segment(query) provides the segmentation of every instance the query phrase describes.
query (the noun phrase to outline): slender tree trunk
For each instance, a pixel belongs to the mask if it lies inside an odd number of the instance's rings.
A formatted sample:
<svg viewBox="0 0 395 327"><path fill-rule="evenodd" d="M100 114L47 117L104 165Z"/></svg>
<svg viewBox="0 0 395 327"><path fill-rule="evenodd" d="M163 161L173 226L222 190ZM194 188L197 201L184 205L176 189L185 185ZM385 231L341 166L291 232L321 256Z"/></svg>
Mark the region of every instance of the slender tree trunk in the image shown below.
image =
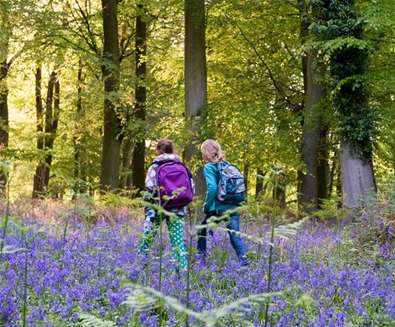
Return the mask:
<svg viewBox="0 0 395 327"><path fill-rule="evenodd" d="M8 101L8 90L7 79L9 68L8 64L5 62L0 63L0 145L4 147L8 147L9 137L9 122Z"/></svg>
<svg viewBox="0 0 395 327"><path fill-rule="evenodd" d="M339 165L338 151L336 149L332 159L332 165L330 169L329 181L328 188L328 196L330 197L332 194L334 189L334 185L337 172Z"/></svg>
<svg viewBox="0 0 395 327"><path fill-rule="evenodd" d="M123 139L122 148L122 170L121 187L125 189L129 189L131 188L133 184L132 175L132 164L133 148L133 144L132 140L130 136L128 136Z"/></svg>
<svg viewBox="0 0 395 327"><path fill-rule="evenodd" d="M9 69L9 66L6 60L0 63L0 153L8 148L9 138L9 123L8 100L8 94L7 77ZM7 179L7 173L0 169L0 197L5 197L5 190Z"/></svg>
<svg viewBox="0 0 395 327"><path fill-rule="evenodd" d="M136 98L134 115L137 121L144 122L146 117L146 63L147 41L147 29L145 9L142 4L138 4L137 8L138 10L138 14L136 18L136 37L135 46L136 56L135 54L136 77L135 94ZM140 191L144 190L145 172L145 141L143 135L143 130L142 133L138 133L138 138L133 148L132 169L132 176L133 186Z"/></svg>
<svg viewBox="0 0 395 327"><path fill-rule="evenodd" d="M275 185L273 189L273 197L274 203L276 203L280 208L284 209L286 206L286 188L285 184L281 183Z"/></svg>
<svg viewBox="0 0 395 327"><path fill-rule="evenodd" d="M185 98L187 123L189 124L189 129L192 133L192 138L186 149L185 156L187 162L200 157L199 151L196 145L201 139L201 127L204 122L202 120L208 105L207 94L207 78L205 32L205 5L204 0L185 0L185 53L184 57L185 61ZM205 191L205 185L202 170L199 170L195 179L196 183L196 190L198 195L202 196Z"/></svg>
<svg viewBox="0 0 395 327"><path fill-rule="evenodd" d="M42 82L42 70L41 66L40 66L36 68L35 79L35 92L36 114L36 121L37 143L37 149L42 150L44 147L44 121L43 114L44 112L42 98L42 92L41 88Z"/></svg>
<svg viewBox="0 0 395 327"><path fill-rule="evenodd" d="M303 170L298 169L296 173L297 183L296 187L297 191L297 197L298 209L301 214L303 209L302 196L302 192L301 190L303 177L304 175L302 171Z"/></svg>
<svg viewBox="0 0 395 327"><path fill-rule="evenodd" d="M46 157L46 180L45 178L46 187L48 187L49 181L50 169L52 164L53 156L52 152L56 136L58 124L60 113L60 83L56 72L54 72L54 86L53 105L53 109L52 114L50 118L50 122L46 129L46 135L48 135L48 141L45 147L48 149L48 153ZM46 123L47 126L47 120Z"/></svg>
<svg viewBox="0 0 395 327"><path fill-rule="evenodd" d="M36 123L38 135L37 144L38 150L44 152L44 159L41 158L35 172L33 190L33 197L39 197L44 195L48 188L50 173L53 157L52 152L56 136L60 111L60 83L56 71L53 71L50 76L48 83L45 112L43 112L41 93L41 68L36 69L36 111L37 121ZM43 128L45 133L43 136Z"/></svg>
<svg viewBox="0 0 395 327"><path fill-rule="evenodd" d="M53 153L54 143L56 138L58 126L60 115L60 82L57 75L56 76L54 91L55 89L54 96L54 106L49 135L48 148L48 154L46 158L46 168L47 166L46 175L46 188L48 189L50 174L53 158ZM63 184L57 184L52 195L53 198L63 199L64 192L64 188Z"/></svg>
<svg viewBox="0 0 395 327"><path fill-rule="evenodd" d="M321 115L320 103L322 96L322 86L318 83L319 74L317 64L316 54L311 53L307 53L306 84L305 99L304 120L302 136L302 159L305 165L306 171L302 176L301 185L301 205L304 211L311 212L318 208L318 182L317 178L318 172L318 158L320 142L321 124L320 125Z"/></svg>
<svg viewBox="0 0 395 327"><path fill-rule="evenodd" d="M265 174L263 170L261 169L257 169L256 176L256 182L255 193L255 197L257 198L262 194L263 190L264 183L264 179L263 179Z"/></svg>
<svg viewBox="0 0 395 327"><path fill-rule="evenodd" d="M248 192L249 184L249 166L248 162L245 162L244 165L244 171L243 173L245 181L245 184L247 192Z"/></svg>
<svg viewBox="0 0 395 327"><path fill-rule="evenodd" d="M77 85L76 117L75 122L73 142L74 146L74 178L75 182L74 187L74 193L84 193L88 190L86 186L87 182L86 169L84 159L84 140L85 142L84 132L82 127L83 121L85 115L82 100L82 94L84 81L83 70L83 63L81 57L78 64Z"/></svg>
<svg viewBox="0 0 395 327"><path fill-rule="evenodd" d="M49 151L51 151L50 144L50 138L51 128L52 122L53 112L54 92L55 82L57 78L56 76L56 72L52 71L48 84L45 111L44 115L45 119L44 128L45 133L44 142L44 154L45 152L44 161L42 164L42 173L43 181L42 179L43 187L44 192L47 188L49 180L49 168L48 163L51 163L52 159L49 159L50 155Z"/></svg>
<svg viewBox="0 0 395 327"><path fill-rule="evenodd" d="M44 152L44 142L45 138L44 127L44 113L42 97L42 71L41 66L36 68L35 77L35 92L36 114L36 121L37 143L37 149L41 158L41 153ZM39 163L36 169L34 177L33 190L33 198L37 198L44 193L44 179L45 181L43 159L39 158Z"/></svg>
<svg viewBox="0 0 395 327"><path fill-rule="evenodd" d="M343 204L342 200L343 196L342 180L342 176L341 167L340 158L338 158L340 167L338 167L336 175L336 193L338 200L337 206L338 208L342 208Z"/></svg>
<svg viewBox="0 0 395 327"><path fill-rule="evenodd" d="M103 54L102 74L104 86L104 126L102 148L101 175L101 190L116 190L119 185L119 170L121 141L121 133L122 131L121 122L117 114L115 98L118 96L120 67L120 54L118 37L117 0L102 0L104 45Z"/></svg>
<svg viewBox="0 0 395 327"><path fill-rule="evenodd" d="M10 14L8 2L0 1L0 78L0 154L8 148L9 140L9 126L8 91L7 79L11 63L8 59L10 44L10 39L12 31L10 19ZM0 197L5 197L6 195L7 172L0 169Z"/></svg>
<svg viewBox="0 0 395 327"><path fill-rule="evenodd" d="M75 181L74 192L76 193L80 193L81 169L82 164L81 159L81 134L80 125L82 117L83 108L82 107L82 85L83 81L82 76L82 61L80 58L79 60L77 78L77 90L76 113L76 118L74 130L74 136L73 140L74 148L74 177Z"/></svg>

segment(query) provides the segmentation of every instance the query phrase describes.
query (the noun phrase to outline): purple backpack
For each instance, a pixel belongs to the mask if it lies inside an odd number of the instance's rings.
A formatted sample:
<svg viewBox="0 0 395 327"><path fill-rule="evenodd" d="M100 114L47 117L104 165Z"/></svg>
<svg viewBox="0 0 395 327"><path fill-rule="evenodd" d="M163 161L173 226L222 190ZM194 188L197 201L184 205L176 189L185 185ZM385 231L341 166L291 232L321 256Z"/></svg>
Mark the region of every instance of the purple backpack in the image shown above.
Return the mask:
<svg viewBox="0 0 395 327"><path fill-rule="evenodd" d="M157 184L159 188L159 195L161 203L165 209L170 209L181 208L189 204L193 198L193 191L191 183L191 174L187 167L183 163L175 161L171 161L160 164L157 170Z"/></svg>

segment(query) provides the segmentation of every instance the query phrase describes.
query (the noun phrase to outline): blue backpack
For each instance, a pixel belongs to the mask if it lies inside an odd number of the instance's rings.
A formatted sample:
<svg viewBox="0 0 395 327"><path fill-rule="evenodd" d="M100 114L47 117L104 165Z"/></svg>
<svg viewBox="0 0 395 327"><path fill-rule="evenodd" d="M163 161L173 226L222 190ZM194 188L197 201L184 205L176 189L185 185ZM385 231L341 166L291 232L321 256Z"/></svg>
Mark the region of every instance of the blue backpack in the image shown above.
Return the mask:
<svg viewBox="0 0 395 327"><path fill-rule="evenodd" d="M218 173L219 171L218 186L217 199L221 202L229 204L239 205L246 200L246 190L245 181L243 176L237 167L228 162L224 161L219 163L218 164Z"/></svg>

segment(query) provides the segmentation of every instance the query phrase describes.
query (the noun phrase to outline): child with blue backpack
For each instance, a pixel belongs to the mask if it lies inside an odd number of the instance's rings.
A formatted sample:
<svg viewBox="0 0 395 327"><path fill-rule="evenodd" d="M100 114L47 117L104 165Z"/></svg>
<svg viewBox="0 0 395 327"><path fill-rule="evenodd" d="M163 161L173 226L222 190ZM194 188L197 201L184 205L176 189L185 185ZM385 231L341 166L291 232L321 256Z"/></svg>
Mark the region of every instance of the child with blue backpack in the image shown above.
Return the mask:
<svg viewBox="0 0 395 327"><path fill-rule="evenodd" d="M194 187L192 176L188 169L182 162L181 158L174 153L174 149L172 141L167 139L163 139L158 141L156 149L157 155L147 172L145 183L146 190L145 201L161 205L165 210L174 214L173 218L165 215L162 218L167 224L170 241L172 248L171 255L178 268L186 271L188 263L186 246L185 246L183 229L187 206L191 202L193 197ZM148 206L145 209L145 218L143 236L140 242L139 249L139 253L146 255L160 226L161 218L158 213L155 209Z"/></svg>
<svg viewBox="0 0 395 327"><path fill-rule="evenodd" d="M238 232L240 232L240 214L236 211L231 211L241 205L245 198L245 194L246 190L243 176L237 168L225 160L220 144L214 140L208 139L202 143L201 147L202 157L206 163L203 169L203 172L206 184L206 193L204 205L204 209L205 217L201 225L206 225L210 217L223 215L226 211L230 210L230 215L227 221L227 228L231 244L235 251L242 266L248 265L245 246ZM197 247L199 252L204 256L207 254L207 228L203 228L198 231L198 242Z"/></svg>

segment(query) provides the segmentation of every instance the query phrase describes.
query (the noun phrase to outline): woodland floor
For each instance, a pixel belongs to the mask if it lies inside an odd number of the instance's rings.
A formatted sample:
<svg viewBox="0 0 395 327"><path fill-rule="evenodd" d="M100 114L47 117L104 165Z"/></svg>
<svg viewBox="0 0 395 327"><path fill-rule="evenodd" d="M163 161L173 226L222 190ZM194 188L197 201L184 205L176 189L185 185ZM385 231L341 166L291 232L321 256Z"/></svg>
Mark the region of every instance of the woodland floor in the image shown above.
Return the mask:
<svg viewBox="0 0 395 327"><path fill-rule="evenodd" d="M258 223L256 218L242 220L243 232L250 234L250 240L246 240L249 249L250 267L241 267L236 259L227 236L222 230L215 229L209 240L210 255L204 263L192 250L192 264L190 270L190 307L195 313L210 310L203 319L218 319L216 326L265 326L265 318L268 326L395 326L395 258L390 231L383 224L365 215L345 226L309 222L301 226L289 225L286 230L276 229L272 265L271 290L278 293L271 299L266 319L265 308L267 302L257 299L237 304L231 309L227 305L248 296L267 292L268 285L269 241L269 227L265 221ZM155 302L155 308L149 304L150 296L139 293L127 283L137 284L158 290L161 282L161 291L186 305L187 273L177 273L170 259L166 228L164 236L165 246L160 274L158 236L148 259L139 257L136 251L142 220L136 218L141 211L102 209L97 222L80 221L83 213L48 204L40 207L17 207L7 226L6 244L0 265L0 326L143 326L185 326L186 314L164 298ZM190 325L204 325L197 316L190 319ZM265 241L260 246L257 239ZM380 233L386 228L387 234Z"/></svg>

